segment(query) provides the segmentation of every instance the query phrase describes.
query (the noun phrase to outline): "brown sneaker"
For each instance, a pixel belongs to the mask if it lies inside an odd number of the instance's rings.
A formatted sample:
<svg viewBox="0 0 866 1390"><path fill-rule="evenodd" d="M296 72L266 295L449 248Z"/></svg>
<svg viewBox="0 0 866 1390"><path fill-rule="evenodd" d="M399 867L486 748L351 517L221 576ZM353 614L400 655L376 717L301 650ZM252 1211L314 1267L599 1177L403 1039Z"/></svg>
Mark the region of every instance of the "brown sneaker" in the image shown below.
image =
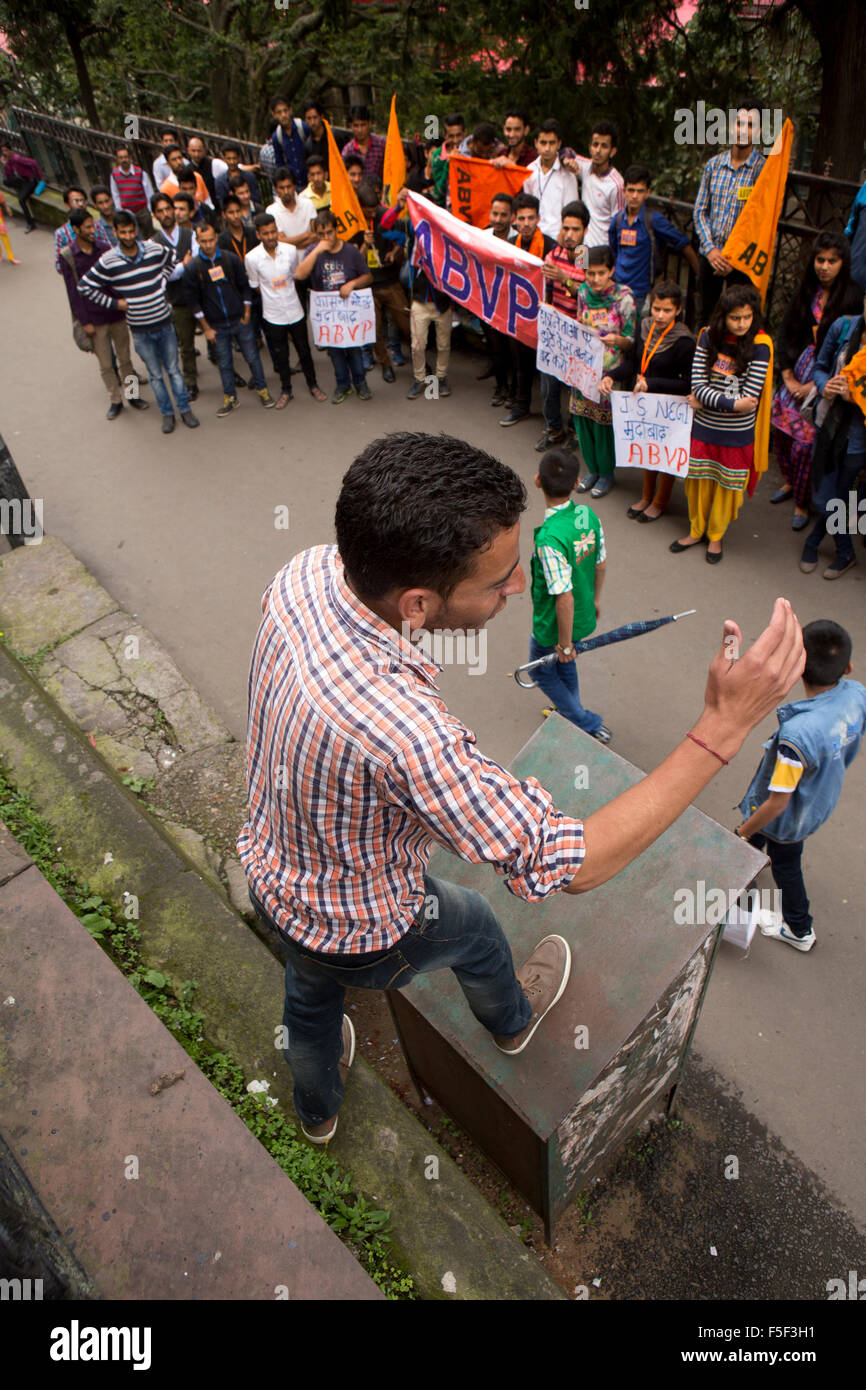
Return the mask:
<svg viewBox="0 0 866 1390"><path fill-rule="evenodd" d="M569 978L571 966L570 948L563 937L552 935L543 939L516 973L519 981L532 1007L532 1016L526 1028L513 1039L494 1037L494 1041L499 1050L509 1054L519 1053L525 1048L542 1020L563 994Z"/></svg>
<svg viewBox="0 0 866 1390"><path fill-rule="evenodd" d="M353 1062L355 1050L355 1034L352 1022L347 1015L343 1015L342 1033L343 1049L338 1065L342 1081L345 1085L349 1069ZM318 1125L310 1126L301 1123L302 1132L313 1143L319 1145L325 1144L333 1138L337 1128L338 1114Z"/></svg>

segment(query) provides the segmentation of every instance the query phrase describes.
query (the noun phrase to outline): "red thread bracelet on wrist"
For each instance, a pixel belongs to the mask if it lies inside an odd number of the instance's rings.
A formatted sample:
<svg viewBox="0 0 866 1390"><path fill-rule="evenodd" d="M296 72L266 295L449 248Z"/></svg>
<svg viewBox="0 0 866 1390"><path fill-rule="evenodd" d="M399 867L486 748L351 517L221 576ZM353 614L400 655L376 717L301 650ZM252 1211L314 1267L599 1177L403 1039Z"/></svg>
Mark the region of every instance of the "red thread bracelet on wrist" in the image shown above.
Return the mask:
<svg viewBox="0 0 866 1390"><path fill-rule="evenodd" d="M729 761L724 758L703 741L692 733L688 732L686 737L709 752L715 757L724 765L728 765Z"/></svg>

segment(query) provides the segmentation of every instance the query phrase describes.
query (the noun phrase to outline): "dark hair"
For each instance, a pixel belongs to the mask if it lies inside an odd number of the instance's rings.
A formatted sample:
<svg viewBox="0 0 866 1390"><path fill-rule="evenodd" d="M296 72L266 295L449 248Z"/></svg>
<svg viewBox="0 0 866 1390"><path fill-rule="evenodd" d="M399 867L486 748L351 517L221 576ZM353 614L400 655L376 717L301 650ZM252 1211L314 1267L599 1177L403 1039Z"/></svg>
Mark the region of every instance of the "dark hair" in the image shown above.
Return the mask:
<svg viewBox="0 0 866 1390"><path fill-rule="evenodd" d="M91 187L89 196L91 201L95 201L96 195L102 195L111 196L109 188L103 185L98 185L98 184Z"/></svg>
<svg viewBox="0 0 866 1390"><path fill-rule="evenodd" d="M320 166L327 171L327 168L325 160L323 156L314 153L308 157L305 163L305 167L308 174L310 169L315 166Z"/></svg>
<svg viewBox="0 0 866 1390"><path fill-rule="evenodd" d="M562 210L561 217L562 222L568 217L576 218L582 222L585 230L589 225L590 219L590 214L584 203L579 200L574 200L565 205Z"/></svg>
<svg viewBox="0 0 866 1390"><path fill-rule="evenodd" d="M179 130L175 128L167 128L160 132L160 139L164 138L165 135L170 135L177 141L180 137Z"/></svg>
<svg viewBox="0 0 866 1390"><path fill-rule="evenodd" d="M173 206L173 200L172 196L158 191L152 197L150 201L150 210L155 213L157 205L163 200ZM182 195L186 197L187 195Z"/></svg>
<svg viewBox="0 0 866 1390"><path fill-rule="evenodd" d="M242 152L241 147L232 142L226 142L221 147L222 153L232 153L237 154L240 159Z"/></svg>
<svg viewBox="0 0 866 1390"><path fill-rule="evenodd" d="M499 192L494 194L491 200L491 208L493 203L500 202L508 203L512 216L514 214L515 208L515 197L506 192Z"/></svg>
<svg viewBox="0 0 866 1390"><path fill-rule="evenodd" d="M511 107L505 113L503 123L510 118L514 118L518 119L526 126L530 126L530 119L528 114L524 109Z"/></svg>
<svg viewBox="0 0 866 1390"><path fill-rule="evenodd" d="M198 173L191 164L184 164L175 176L179 185L182 182L190 182L197 184Z"/></svg>
<svg viewBox="0 0 866 1390"><path fill-rule="evenodd" d="M62 194L64 203L68 204L69 197L73 193L80 193L83 197L87 198L86 189L76 185L71 185L64 189L63 194Z"/></svg>
<svg viewBox="0 0 866 1390"><path fill-rule="evenodd" d="M650 189L652 182L651 173L648 167L642 164L631 164L625 171L623 178L623 185L644 183Z"/></svg>
<svg viewBox="0 0 866 1390"><path fill-rule="evenodd" d="M554 448L546 451L541 458L538 469L543 491L549 498L565 498L570 495L579 476L580 466L577 456L566 448Z"/></svg>
<svg viewBox="0 0 866 1390"><path fill-rule="evenodd" d="M336 228L337 224L335 215L330 208L319 210L316 215L316 226L320 229L331 226Z"/></svg>
<svg viewBox="0 0 866 1390"><path fill-rule="evenodd" d="M746 370L753 354L755 335L764 331L764 323L758 291L752 285L735 284L723 292L710 317L707 333L710 362L714 361L722 349L726 332L725 319L728 313L747 306L753 308L753 321L748 331L737 338L734 353L734 370L736 375L742 375Z"/></svg>
<svg viewBox="0 0 866 1390"><path fill-rule="evenodd" d="M446 114L443 119L443 127L459 125L465 129L465 119L463 114L455 111L454 113Z"/></svg>
<svg viewBox="0 0 866 1390"><path fill-rule="evenodd" d="M190 211L195 212L195 200L193 196L182 191L178 191L173 195L171 200L173 204L179 201L185 202Z"/></svg>
<svg viewBox="0 0 866 1390"><path fill-rule="evenodd" d="M673 302L678 312L683 308L683 294L680 286L674 281L659 281L651 288L649 296L649 307L655 299L668 299Z"/></svg>
<svg viewBox="0 0 866 1390"><path fill-rule="evenodd" d="M134 214L128 210L124 209L117 209L113 216L113 221L115 228L132 225L138 234L139 228L138 221Z"/></svg>
<svg viewBox="0 0 866 1390"><path fill-rule="evenodd" d="M343 478L335 516L337 543L348 576L361 598L380 599L389 592L417 586L430 588L446 602L456 587L475 571L478 553L491 545L499 531L514 527L526 505L526 490L520 478L500 461L465 441L443 434L396 432L372 441L354 461Z"/></svg>
<svg viewBox="0 0 866 1390"><path fill-rule="evenodd" d="M242 204L240 199L233 193L229 193L223 200L222 209L224 213L229 205L236 206L242 210Z"/></svg>
<svg viewBox="0 0 866 1390"><path fill-rule="evenodd" d="M344 158L344 164L348 172L349 166L359 165L363 170L364 166L364 160L360 155L354 154L350 154Z"/></svg>
<svg viewBox="0 0 866 1390"><path fill-rule="evenodd" d="M562 141L562 130L559 121L554 118L547 118L541 122L538 128L537 134L552 134Z"/></svg>
<svg viewBox="0 0 866 1390"><path fill-rule="evenodd" d="M516 212L522 209L529 208L538 213L540 205L538 198L533 195L521 192L514 197L514 210Z"/></svg>
<svg viewBox="0 0 866 1390"><path fill-rule="evenodd" d="M131 156L133 152L129 144L124 143L120 143L116 148L114 153L115 157L119 157L120 153L124 151Z"/></svg>
<svg viewBox="0 0 866 1390"><path fill-rule="evenodd" d="M600 265L603 265L612 270L615 265L615 259L614 254L609 245L601 245L588 248L586 260L586 264L587 268Z"/></svg>
<svg viewBox="0 0 866 1390"><path fill-rule="evenodd" d="M846 313L855 313L862 310L862 296L851 280L851 252L849 240L842 233L820 232L814 241L809 251L809 261L798 289L785 314L780 331L779 340L780 352L793 363L809 341L813 322L811 306L820 285L814 267L815 255L822 250L835 249L843 262L838 274L830 288L815 340L816 351L819 351L829 329L834 320ZM789 364L782 362L783 367Z"/></svg>
<svg viewBox="0 0 866 1390"><path fill-rule="evenodd" d="M612 148L618 146L618 131L616 126L612 123L606 120L602 120L595 123L591 130L591 135L610 136Z"/></svg>
<svg viewBox="0 0 866 1390"><path fill-rule="evenodd" d="M68 221L73 228L78 228L82 226L84 221L88 219L92 219L93 215L87 207L73 209L70 215Z"/></svg>
<svg viewBox="0 0 866 1390"><path fill-rule="evenodd" d="M180 144L172 144L165 147L162 152L164 158L167 160L169 155L176 151L183 153Z"/></svg>
<svg viewBox="0 0 866 1390"><path fill-rule="evenodd" d="M807 658L802 679L812 687L834 686L844 674L851 660L852 642L849 632L833 620L816 620L803 627L802 634Z"/></svg>
<svg viewBox="0 0 866 1390"><path fill-rule="evenodd" d="M360 183L357 190L357 195L358 201L362 208L371 209L378 208L380 200L375 186L370 180L365 178Z"/></svg>
<svg viewBox="0 0 866 1390"><path fill-rule="evenodd" d="M489 122L481 122L474 127L472 134L472 139L483 145L489 145L494 143L498 139L495 127Z"/></svg>
<svg viewBox="0 0 866 1390"><path fill-rule="evenodd" d="M275 170L272 178L272 182L275 187L277 183L288 180L295 184L295 177L291 170L286 167L282 166Z"/></svg>
<svg viewBox="0 0 866 1390"><path fill-rule="evenodd" d="M290 110L293 110L292 102L289 97L281 93L278 93L271 98L269 110L272 112L277 104L283 103L288 106Z"/></svg>
<svg viewBox="0 0 866 1390"><path fill-rule="evenodd" d="M323 108L317 100L311 99L302 103L299 109L305 114L312 109L316 111L320 116L324 115Z"/></svg>
<svg viewBox="0 0 866 1390"><path fill-rule="evenodd" d="M268 224L272 224L276 225L276 220L273 214L263 210L254 217L254 224L257 230L263 226Z"/></svg>
<svg viewBox="0 0 866 1390"><path fill-rule="evenodd" d="M367 122L371 120L368 106L363 104L356 104L349 107L348 117L350 125L355 121L360 121Z"/></svg>
<svg viewBox="0 0 866 1390"><path fill-rule="evenodd" d="M249 188L247 181L242 172L238 171L229 176L229 187L232 188L245 187Z"/></svg>

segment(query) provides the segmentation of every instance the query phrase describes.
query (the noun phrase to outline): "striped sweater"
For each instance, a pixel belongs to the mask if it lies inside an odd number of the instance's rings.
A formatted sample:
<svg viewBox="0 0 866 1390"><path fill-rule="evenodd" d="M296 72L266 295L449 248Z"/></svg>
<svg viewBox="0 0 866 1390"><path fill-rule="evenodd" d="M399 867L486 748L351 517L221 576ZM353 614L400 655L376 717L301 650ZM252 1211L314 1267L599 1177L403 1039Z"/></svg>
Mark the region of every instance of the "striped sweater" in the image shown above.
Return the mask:
<svg viewBox="0 0 866 1390"><path fill-rule="evenodd" d="M692 391L702 407L694 414L693 439L727 447L742 447L753 443L757 409L769 365L770 351L766 344L755 344L746 372L738 376L734 374L735 341L724 342L721 351L711 361L706 328L700 334L693 361L691 381ZM744 413L734 413L734 401L743 396L754 397L755 411Z"/></svg>
<svg viewBox="0 0 866 1390"><path fill-rule="evenodd" d="M108 250L80 281L79 292L102 308L111 308L121 298L128 301L127 322L130 330L144 330L160 325L172 315L166 295L166 283L175 263L174 250L151 241L139 242L136 257L128 257L118 247Z"/></svg>

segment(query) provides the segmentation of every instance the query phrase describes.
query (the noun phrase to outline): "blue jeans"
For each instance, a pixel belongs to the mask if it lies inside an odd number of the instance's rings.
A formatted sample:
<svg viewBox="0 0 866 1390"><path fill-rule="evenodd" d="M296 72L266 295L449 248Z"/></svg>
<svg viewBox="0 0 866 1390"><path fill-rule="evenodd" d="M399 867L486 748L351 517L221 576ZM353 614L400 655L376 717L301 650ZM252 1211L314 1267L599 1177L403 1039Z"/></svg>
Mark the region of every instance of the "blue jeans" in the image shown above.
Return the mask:
<svg viewBox="0 0 866 1390"><path fill-rule="evenodd" d="M806 936L812 928L813 920L809 911L809 901L806 893L801 864L804 841L785 843L773 841L759 833L749 838L749 843L769 856L774 880L782 895L782 911L784 919L795 936Z"/></svg>
<svg viewBox="0 0 866 1390"><path fill-rule="evenodd" d="M559 713L585 731L593 735L601 728L603 721L601 716L583 707L580 698L576 659L570 662L557 662L530 673L543 692L551 699ZM531 634L530 639L530 660L545 656L555 651L555 647L541 645Z"/></svg>
<svg viewBox="0 0 866 1390"><path fill-rule="evenodd" d="M340 349L328 347L328 352L334 369L337 388L342 391L348 390L351 384L357 388L366 384L363 353L363 348Z"/></svg>
<svg viewBox="0 0 866 1390"><path fill-rule="evenodd" d="M832 494L832 500L841 499L847 512L850 491L855 489L857 478L865 462L864 455L847 453L831 482L825 480L825 491ZM805 541L802 559L814 562L818 557L818 549L823 538L828 532L828 501L821 510L815 525ZM837 563L843 566L855 558L853 538L848 529L833 534Z"/></svg>
<svg viewBox="0 0 866 1390"><path fill-rule="evenodd" d="M540 387L544 420L547 429L553 433L563 432L564 428L562 416L561 401L562 382L558 378L541 372L540 377Z"/></svg>
<svg viewBox="0 0 866 1390"><path fill-rule="evenodd" d="M514 1037L528 1025L533 1011L516 977L510 947L493 912L481 894L425 874L425 901L410 928L393 948L366 955L337 957L307 950L282 934L250 890L250 900L262 920L276 932L289 953L285 975L286 989L283 1022L288 1040L283 1054L293 1073L295 1111L306 1125L318 1125L334 1117L342 1104L344 1089L338 1067L342 1049L342 1023L346 987L383 990L404 988L418 973L452 968L474 1015L489 1032L503 1038Z"/></svg>
<svg viewBox="0 0 866 1390"><path fill-rule="evenodd" d="M190 411L190 402L179 363L178 342L172 318L168 318L153 328L131 330L133 345L145 365L160 413L165 416L174 416L174 408L171 397L163 379L163 369L168 377L178 410L182 415Z"/></svg>
<svg viewBox="0 0 866 1390"><path fill-rule="evenodd" d="M218 369L220 373L224 394L228 396L236 396L235 377L232 358L232 340L236 337L240 345L243 356L251 371L253 381L257 390L263 390L266 384L260 356L256 345L255 332L252 322L244 324L238 320L223 326L214 325L216 333L215 345Z"/></svg>

